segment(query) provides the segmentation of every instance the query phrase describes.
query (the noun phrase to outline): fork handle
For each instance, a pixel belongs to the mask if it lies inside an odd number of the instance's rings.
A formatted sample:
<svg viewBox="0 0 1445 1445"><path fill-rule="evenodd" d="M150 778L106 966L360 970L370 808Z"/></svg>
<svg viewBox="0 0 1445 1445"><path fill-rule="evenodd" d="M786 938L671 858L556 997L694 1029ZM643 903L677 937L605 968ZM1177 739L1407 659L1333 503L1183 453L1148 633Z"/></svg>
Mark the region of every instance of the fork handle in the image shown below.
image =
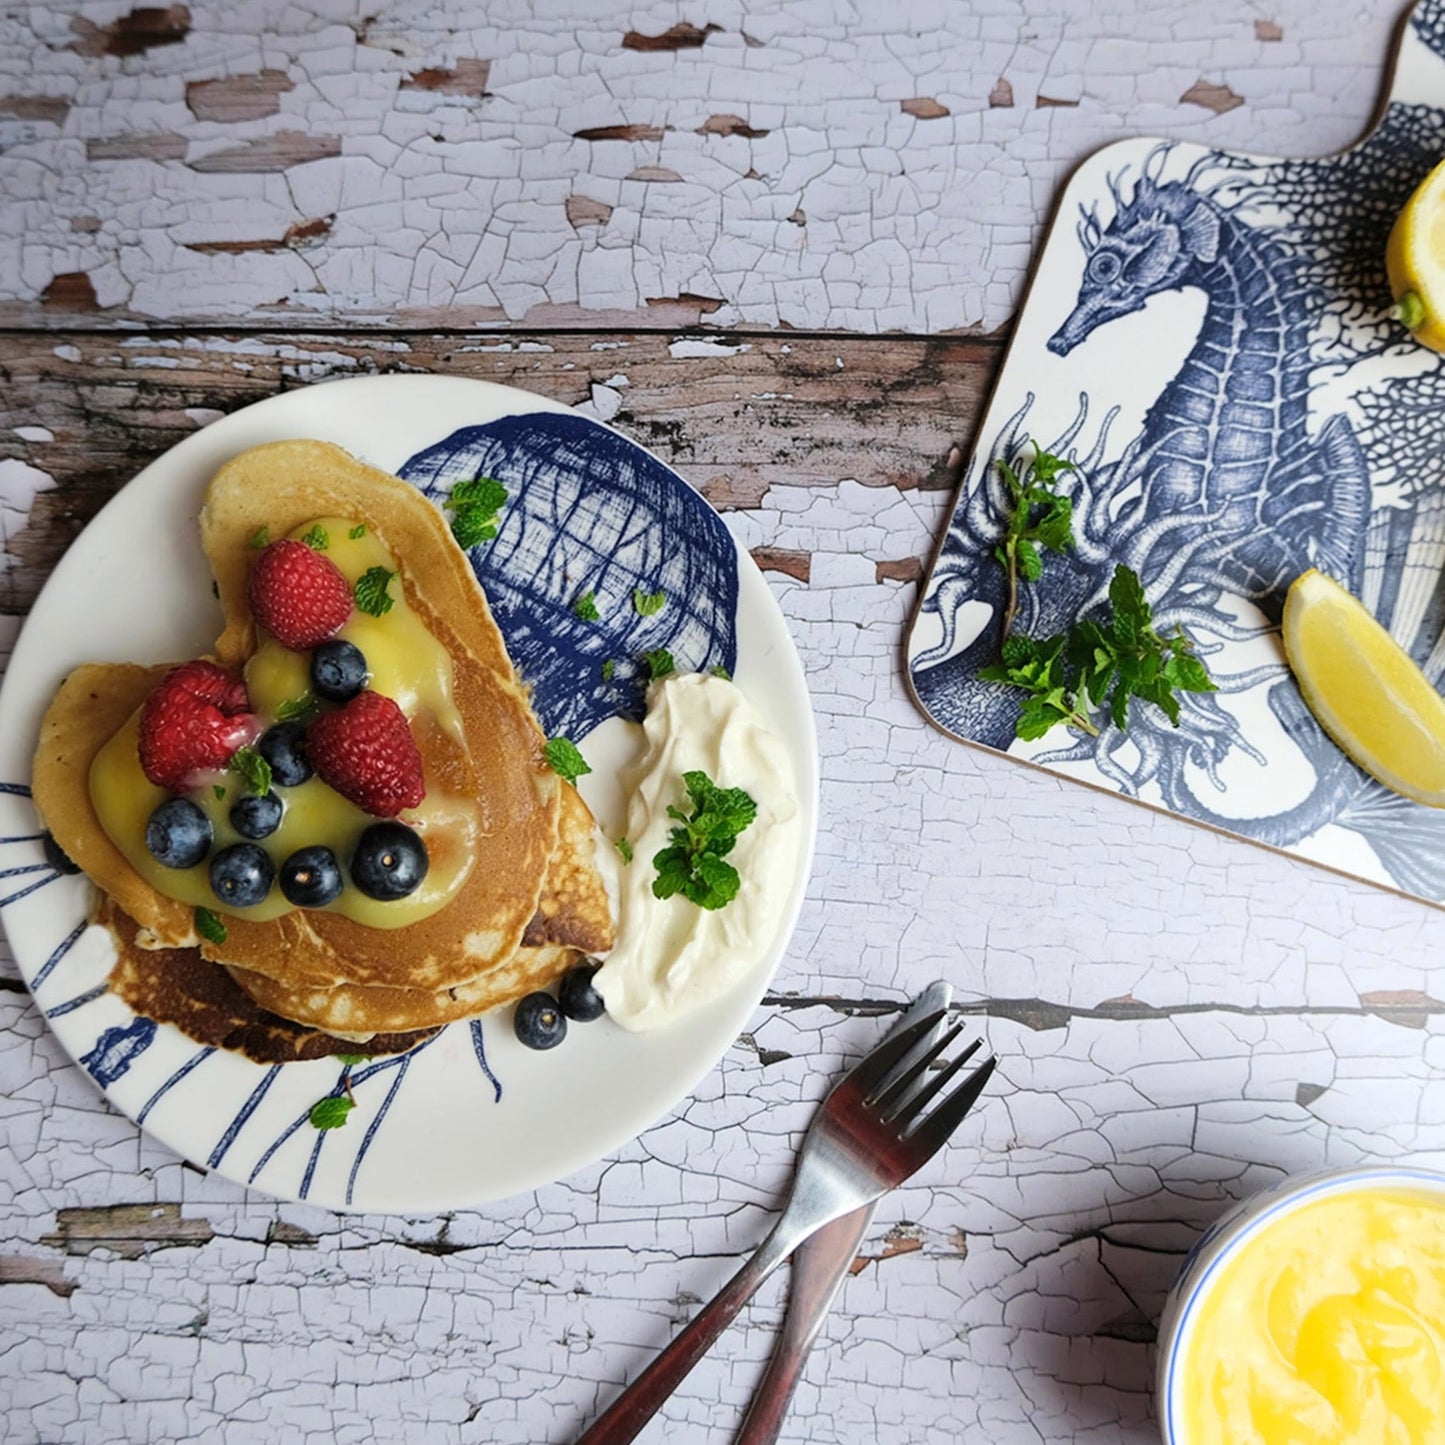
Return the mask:
<svg viewBox="0 0 1445 1445"><path fill-rule="evenodd" d="M786 1220L781 1218L760 1247L726 1285L577 1441L575 1445L624 1445L633 1440L730 1323L768 1275L791 1253L808 1231L783 1230Z"/></svg>

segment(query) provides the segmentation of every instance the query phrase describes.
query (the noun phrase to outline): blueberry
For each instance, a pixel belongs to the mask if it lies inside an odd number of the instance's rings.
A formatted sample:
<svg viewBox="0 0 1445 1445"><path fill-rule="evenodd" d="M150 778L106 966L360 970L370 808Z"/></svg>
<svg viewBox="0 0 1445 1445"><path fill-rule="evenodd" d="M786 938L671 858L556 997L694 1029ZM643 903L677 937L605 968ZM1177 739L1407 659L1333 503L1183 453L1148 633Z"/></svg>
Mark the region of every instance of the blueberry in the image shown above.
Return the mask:
<svg viewBox="0 0 1445 1445"><path fill-rule="evenodd" d="M558 993L558 1003L564 1015L577 1022L590 1022L605 1014L605 1002L593 985L593 980L601 965L593 960L571 970L562 978Z"/></svg>
<svg viewBox="0 0 1445 1445"><path fill-rule="evenodd" d="M343 882L341 871L335 855L329 847L315 845L302 848L291 854L280 867L279 880L282 893L289 902L298 907L319 908L332 901L342 892Z"/></svg>
<svg viewBox="0 0 1445 1445"><path fill-rule="evenodd" d="M514 1029L517 1039L526 1047L539 1050L551 1049L562 1042L567 1033L567 1020L557 1002L547 992L534 992L523 997L516 1006L514 1017Z"/></svg>
<svg viewBox="0 0 1445 1445"><path fill-rule="evenodd" d="M288 721L276 724L261 737L258 746L260 753L271 767L273 784L293 788L305 782L314 774L305 750L305 727L300 722Z"/></svg>
<svg viewBox="0 0 1445 1445"><path fill-rule="evenodd" d="M364 689L370 675L365 656L353 643L339 639L332 639L321 643L313 650L311 664L311 681L314 692L323 699L339 703L347 702Z"/></svg>
<svg viewBox="0 0 1445 1445"><path fill-rule="evenodd" d="M231 807L229 815L230 821L237 832L247 839L260 839L268 836L278 828L282 819L283 807L281 800L273 790L263 795L246 794Z"/></svg>
<svg viewBox="0 0 1445 1445"><path fill-rule="evenodd" d="M145 831L145 841L148 850L156 860L166 867L178 869L192 867L204 859L212 844L212 826L207 814L195 803L185 798L171 797L156 807L148 820Z"/></svg>
<svg viewBox="0 0 1445 1445"><path fill-rule="evenodd" d="M350 870L353 883L367 896L382 901L396 900L411 894L426 877L429 862L425 844L416 832L402 823L388 821L372 824L362 834L351 859Z"/></svg>
<svg viewBox="0 0 1445 1445"><path fill-rule="evenodd" d="M213 857L209 868L211 888L219 900L232 907L249 907L260 903L266 898L274 877L274 866L265 850L253 843L241 843L224 848Z"/></svg>

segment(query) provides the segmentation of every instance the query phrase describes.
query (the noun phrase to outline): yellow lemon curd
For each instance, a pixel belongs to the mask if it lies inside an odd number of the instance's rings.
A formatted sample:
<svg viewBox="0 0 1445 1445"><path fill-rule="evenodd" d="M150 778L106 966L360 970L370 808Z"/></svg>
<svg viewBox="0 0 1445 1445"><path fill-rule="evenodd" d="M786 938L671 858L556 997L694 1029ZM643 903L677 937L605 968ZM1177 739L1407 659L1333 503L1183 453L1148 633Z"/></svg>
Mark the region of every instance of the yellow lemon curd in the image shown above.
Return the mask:
<svg viewBox="0 0 1445 1445"><path fill-rule="evenodd" d="M187 870L160 865L144 844L148 816L170 794L146 779L138 757L139 709L97 755L90 773L91 796L103 828L134 869L159 892L183 902L263 923L293 910L276 884L262 903L240 910L223 905L209 886L208 859ZM406 601L399 578L393 576L388 589L394 605L377 617L356 609L336 636L357 646L368 661L368 687L395 700L413 726L437 726L464 745L463 723L453 700L451 657ZM430 850L431 866L423 883L403 900L378 901L349 886L327 908L371 928L398 928L432 915L453 898L469 872L479 817L474 803L442 793L430 778L422 805L400 816L424 838L443 833L464 845ZM330 847L344 868L361 833L375 820L314 776L298 787L277 789L285 809L279 829L259 842L277 867L296 849L320 843ZM283 704L310 694L310 652L292 652L264 633L244 672L252 710L262 719L273 719ZM326 517L296 529L290 536L299 540L318 526L327 533L326 555L352 584L371 567L396 571L396 561L368 527L359 537L351 520ZM187 795L206 812L213 826L213 852L244 839L229 822L229 810L245 792L245 784L233 773L206 774Z"/></svg>
<svg viewBox="0 0 1445 1445"><path fill-rule="evenodd" d="M1183 1445L1417 1445L1445 1441L1445 1198L1405 1187L1341 1192L1286 1213L1251 1236L1221 1270L1198 1305L1179 1366L1175 1438Z"/></svg>

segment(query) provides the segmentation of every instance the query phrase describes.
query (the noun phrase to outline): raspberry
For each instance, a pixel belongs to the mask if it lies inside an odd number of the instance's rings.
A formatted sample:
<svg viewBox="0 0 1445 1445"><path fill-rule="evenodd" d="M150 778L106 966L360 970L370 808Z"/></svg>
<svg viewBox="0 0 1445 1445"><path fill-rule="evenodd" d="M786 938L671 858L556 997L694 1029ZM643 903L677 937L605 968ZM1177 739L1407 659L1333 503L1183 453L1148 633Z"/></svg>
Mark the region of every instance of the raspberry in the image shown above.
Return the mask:
<svg viewBox="0 0 1445 1445"><path fill-rule="evenodd" d="M143 704L139 730L139 757L148 780L175 793L183 791L198 771L224 768L233 754L255 731L245 684L208 660L193 660L168 671Z"/></svg>
<svg viewBox="0 0 1445 1445"><path fill-rule="evenodd" d="M269 544L257 560L251 574L248 593L251 610L259 624L286 647L297 651L309 649L335 634L351 616L353 601L350 585L335 564L298 540L281 540Z"/></svg>
<svg viewBox="0 0 1445 1445"><path fill-rule="evenodd" d="M394 817L404 809L418 806L425 797L422 760L403 712L393 699L371 691L362 691L341 709L321 715L310 727L306 741L307 755L317 774L336 791L373 816Z"/></svg>

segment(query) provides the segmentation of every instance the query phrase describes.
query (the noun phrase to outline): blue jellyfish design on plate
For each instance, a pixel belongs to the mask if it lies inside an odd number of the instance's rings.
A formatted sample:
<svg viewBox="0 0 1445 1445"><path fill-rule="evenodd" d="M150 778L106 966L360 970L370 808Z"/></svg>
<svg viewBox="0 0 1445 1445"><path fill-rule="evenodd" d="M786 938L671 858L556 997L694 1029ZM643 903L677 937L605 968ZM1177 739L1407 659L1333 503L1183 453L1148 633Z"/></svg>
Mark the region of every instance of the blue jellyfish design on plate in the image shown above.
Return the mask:
<svg viewBox="0 0 1445 1445"><path fill-rule="evenodd" d="M547 734L579 738L614 714L640 719L650 669L643 656L665 649L679 671L733 668L736 660L737 554L731 535L712 508L651 454L597 422L569 414L536 411L460 430L409 459L399 473L441 504L456 483L482 476L498 479L509 491L496 538L471 549L471 559L520 675L532 686L534 704ZM634 606L634 592L666 597L659 611L645 616ZM576 604L590 592L599 618L579 618Z"/></svg>

